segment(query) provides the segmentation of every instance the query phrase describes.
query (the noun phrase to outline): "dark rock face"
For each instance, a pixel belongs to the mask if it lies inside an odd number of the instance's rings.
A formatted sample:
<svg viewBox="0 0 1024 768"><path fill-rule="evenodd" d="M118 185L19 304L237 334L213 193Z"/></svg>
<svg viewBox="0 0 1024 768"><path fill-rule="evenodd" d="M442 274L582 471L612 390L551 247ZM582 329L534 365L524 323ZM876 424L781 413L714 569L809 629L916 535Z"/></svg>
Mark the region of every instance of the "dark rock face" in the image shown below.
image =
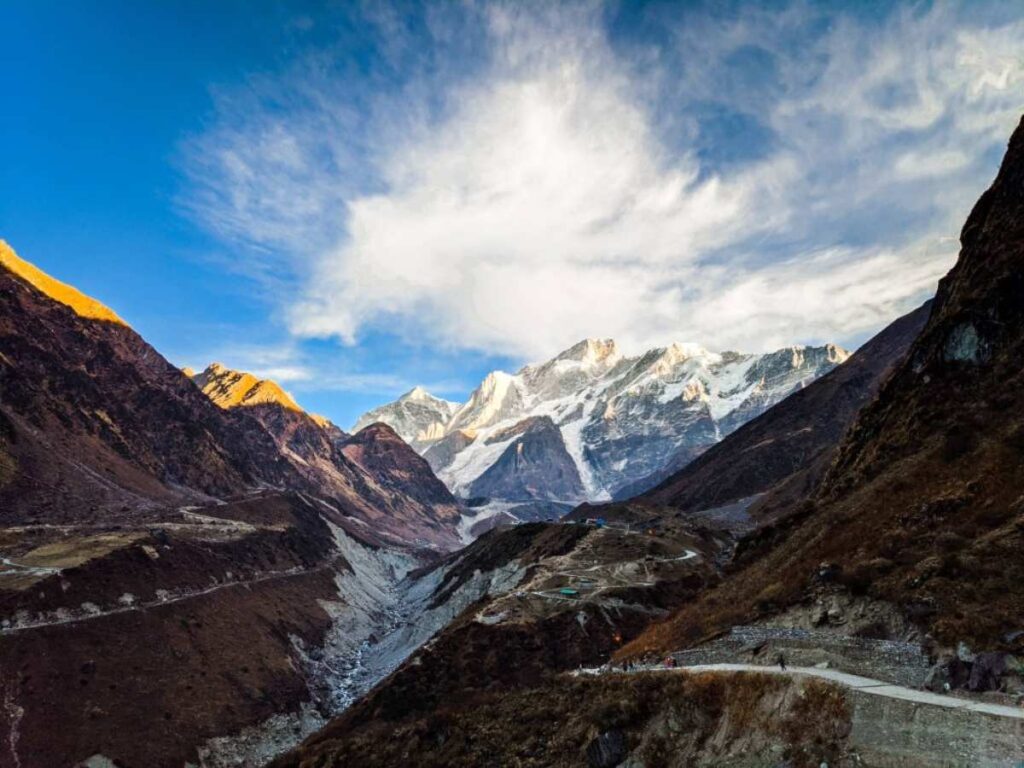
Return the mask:
<svg viewBox="0 0 1024 768"><path fill-rule="evenodd" d="M475 441L475 437L462 430L457 430L446 435L432 444L423 454L434 472L439 472L451 464L456 455Z"/></svg>
<svg viewBox="0 0 1024 768"><path fill-rule="evenodd" d="M1002 678L1007 672L1013 657L1003 652L984 652L978 654L972 665L967 687L970 691L977 692L1000 690L1002 683Z"/></svg>
<svg viewBox="0 0 1024 768"><path fill-rule="evenodd" d="M695 511L720 506L767 491L794 473L818 463L820 467L826 466L833 450L860 409L874 397L885 378L902 359L927 320L932 307L928 303L895 321L866 343L843 364L745 424L680 470L641 496L642 500L687 511Z"/></svg>
<svg viewBox="0 0 1024 768"><path fill-rule="evenodd" d="M620 764L628 754L628 750L625 736L621 730L613 729L602 733L589 743L586 749L587 765L591 768L614 768Z"/></svg>
<svg viewBox="0 0 1024 768"><path fill-rule="evenodd" d="M960 259L940 283L930 320L912 350L908 361L892 378L876 404L864 411L829 477L829 488L836 492L856 479L877 474L888 462L920 446L923 435L980 427L982 418L997 419L1011 408L1012 386L1021 374L1020 357L1024 344L1024 128L1018 126L995 182L979 199L962 230ZM973 414L968 425L959 403L968 403Z"/></svg>
<svg viewBox="0 0 1024 768"><path fill-rule="evenodd" d="M511 438L516 438L505 449L497 461L488 468L471 486L471 494L520 501L539 499L578 499L583 497L584 489L577 468L566 448L560 431L549 417L531 417L490 438L491 442L503 442Z"/></svg>
<svg viewBox="0 0 1024 768"><path fill-rule="evenodd" d="M687 467L703 454L709 446L693 447L685 445L678 448L670 456L664 466L645 476L625 484L616 489L612 497L612 501L622 501L631 499L652 490Z"/></svg>
<svg viewBox="0 0 1024 768"><path fill-rule="evenodd" d="M443 484L433 474L427 462L385 424L378 423L367 427L342 442L340 448L344 456L382 481L387 481L423 503L450 505L455 503L454 498Z"/></svg>

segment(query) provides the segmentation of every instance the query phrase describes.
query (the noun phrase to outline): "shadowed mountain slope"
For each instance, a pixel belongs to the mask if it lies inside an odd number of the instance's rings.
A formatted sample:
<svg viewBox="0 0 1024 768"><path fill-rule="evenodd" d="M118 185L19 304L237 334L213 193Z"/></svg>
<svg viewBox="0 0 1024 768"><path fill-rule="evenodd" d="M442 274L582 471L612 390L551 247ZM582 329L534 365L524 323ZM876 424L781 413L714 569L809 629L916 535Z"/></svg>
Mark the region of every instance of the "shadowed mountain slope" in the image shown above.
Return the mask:
<svg viewBox="0 0 1024 768"><path fill-rule="evenodd" d="M268 489L300 490L324 498L336 522L365 538L449 549L457 545L458 511L450 495L441 500L438 483L417 453L406 447L401 451L389 438L392 466L380 476L346 458L338 444L346 436L330 424L326 427L288 401L243 398L234 407L220 408L182 373L102 305L51 279L18 258L4 244L4 263L18 269L0 269L0 468L0 507L3 522L78 522L131 517L168 504L201 502ZM409 465L408 483L398 482L402 463ZM264 394L278 388L273 382L256 382ZM422 481L430 486L426 492L415 486Z"/></svg>
<svg viewBox="0 0 1024 768"><path fill-rule="evenodd" d="M749 541L741 551L740 568L720 586L634 642L627 653L678 648L731 626L774 614L804 601L822 563L831 563L838 582L852 592L891 603L940 643L1022 651L1024 640L1024 494L1024 373L1020 362L1024 353L1024 120L1014 134L996 180L975 205L962 231L959 261L940 284L929 321L874 402L865 407L839 447L834 462L813 494L787 503L788 515Z"/></svg>

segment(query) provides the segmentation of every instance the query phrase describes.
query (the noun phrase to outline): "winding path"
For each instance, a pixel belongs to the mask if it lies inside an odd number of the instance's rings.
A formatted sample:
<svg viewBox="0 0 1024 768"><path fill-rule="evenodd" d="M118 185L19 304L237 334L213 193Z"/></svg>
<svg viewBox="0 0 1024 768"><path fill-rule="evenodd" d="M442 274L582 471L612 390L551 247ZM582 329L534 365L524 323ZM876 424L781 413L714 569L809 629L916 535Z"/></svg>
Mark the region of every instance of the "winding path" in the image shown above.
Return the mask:
<svg viewBox="0 0 1024 768"><path fill-rule="evenodd" d="M224 589L249 586L271 580L282 579L305 575L333 568L333 564L329 563L310 568L299 567L277 571L269 571L253 578L219 582L203 589L190 590L180 593L169 593L166 597L144 602L136 602L132 601L118 607L84 613L78 612L57 618L32 620L0 627L0 636L53 626L75 624L124 613L143 611L197 598Z"/></svg>
<svg viewBox="0 0 1024 768"><path fill-rule="evenodd" d="M735 663L718 663L670 668L666 667L641 667L632 672L682 673L753 672L771 674L820 678L867 694L953 709L959 709L1001 717L1024 720L1024 707L1001 705L947 696L901 686L832 669L812 667L789 667L785 670L772 666ZM573 674L593 674L622 673L617 670L587 669Z"/></svg>

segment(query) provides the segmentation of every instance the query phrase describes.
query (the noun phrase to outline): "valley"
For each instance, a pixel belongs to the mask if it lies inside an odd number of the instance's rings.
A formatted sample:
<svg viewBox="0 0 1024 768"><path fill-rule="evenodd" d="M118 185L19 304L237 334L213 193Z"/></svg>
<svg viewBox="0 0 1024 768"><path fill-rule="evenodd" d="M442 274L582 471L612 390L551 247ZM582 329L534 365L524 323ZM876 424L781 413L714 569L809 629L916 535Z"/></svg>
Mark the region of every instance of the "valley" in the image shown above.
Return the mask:
<svg viewBox="0 0 1024 768"><path fill-rule="evenodd" d="M388 765L415 757L418 765L757 766L1014 766L1024 759L1024 673L1021 662L1019 538L1022 526L1018 408L1022 329L1020 279L1024 122L1014 135L998 176L963 226L960 262L942 282L935 300L884 330L844 365L735 431L657 487L628 501L581 505L554 529L592 531L537 570L532 588L488 600L454 621L362 700L273 766ZM509 545L527 526L487 534L468 549ZM547 604L539 615L529 602L536 598ZM790 445L792 452L773 453L774 444ZM610 559L590 558L597 551L614 552Z"/></svg>
<svg viewBox="0 0 1024 768"><path fill-rule="evenodd" d="M419 388L363 417L352 435L305 409L275 381L213 363L199 373L174 368L114 313L0 246L0 459L0 766L325 768L336 765L711 766L1012 766L1024 758L1021 598L1020 376L1024 126L1015 134L999 175L963 227L961 258L931 301L897 319L850 355L829 344L748 356L677 344L628 358L610 341L586 340L543 364L489 376L464 405L438 400Z"/></svg>

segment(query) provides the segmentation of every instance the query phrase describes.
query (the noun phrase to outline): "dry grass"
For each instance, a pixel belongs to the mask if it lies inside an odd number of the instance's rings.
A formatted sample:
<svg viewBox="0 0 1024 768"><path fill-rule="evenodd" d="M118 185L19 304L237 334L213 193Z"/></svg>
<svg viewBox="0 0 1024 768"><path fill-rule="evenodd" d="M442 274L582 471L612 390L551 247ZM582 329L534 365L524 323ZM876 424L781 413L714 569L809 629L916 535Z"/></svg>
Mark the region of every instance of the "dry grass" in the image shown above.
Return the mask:
<svg viewBox="0 0 1024 768"><path fill-rule="evenodd" d="M976 647L1000 647L1007 632L1024 626L1024 505L1020 500L1021 488L1012 480L1022 476L1021 455L996 435L980 442L968 453L951 462L944 459L945 445L936 443L894 463L888 471L837 498L825 502L792 531L745 554L747 565L665 622L654 625L620 652L621 657L663 653L700 642L737 624L746 624L803 601L808 595L820 562L839 564L839 582L854 594L864 594L899 605L907 617L948 645L963 640Z"/></svg>
<svg viewBox="0 0 1024 768"><path fill-rule="evenodd" d="M849 712L839 689L819 683L805 685L775 676L745 673L734 675L699 675L665 674L551 679L531 689L482 695L446 704L430 713L393 722L373 720L339 732L280 761L276 765L327 768L354 765L373 767L415 764L424 768L495 765L528 767L585 765L585 747L601 732L621 730L632 753L650 768L705 765L749 765L760 756L773 761L785 760L795 767L816 766L824 760L836 765L849 731Z"/></svg>
<svg viewBox="0 0 1024 768"><path fill-rule="evenodd" d="M95 558L102 557L116 550L130 545L137 541L147 538L147 533L136 531L70 537L34 548L16 559L16 563L31 567L72 568Z"/></svg>

